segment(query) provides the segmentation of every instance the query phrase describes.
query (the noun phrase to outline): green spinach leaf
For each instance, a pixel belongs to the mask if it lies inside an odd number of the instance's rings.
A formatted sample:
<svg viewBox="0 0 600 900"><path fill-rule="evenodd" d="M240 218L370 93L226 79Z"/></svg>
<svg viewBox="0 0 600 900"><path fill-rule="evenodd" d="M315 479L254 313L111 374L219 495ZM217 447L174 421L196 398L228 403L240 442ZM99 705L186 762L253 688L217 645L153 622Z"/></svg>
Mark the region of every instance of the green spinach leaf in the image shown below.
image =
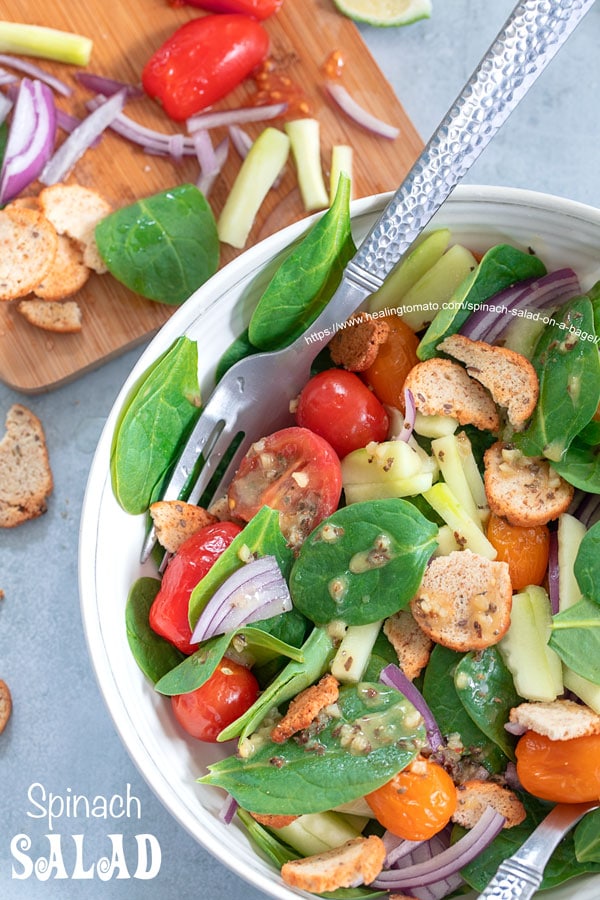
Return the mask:
<svg viewBox="0 0 600 900"><path fill-rule="evenodd" d="M115 211L99 222L95 230L98 249L111 274L128 288L146 298L171 305L181 304L217 270L219 262L219 244L215 218L204 196L193 184L183 184L138 201Z"/></svg>
<svg viewBox="0 0 600 900"><path fill-rule="evenodd" d="M140 514L146 511L152 502L160 496L163 485L178 455L179 449L191 430L200 412L200 398L197 369L197 344L182 336L148 370L134 388L122 410L113 435L110 465L112 488L117 501L130 514Z"/></svg>
<svg viewBox="0 0 600 900"><path fill-rule="evenodd" d="M283 576L287 579L292 563L293 554L281 532L279 525L279 512L265 506L256 514L219 557L192 591L189 603L189 620L191 628L194 628L202 611L217 588L235 571L242 567L249 554L258 557L269 555L275 556Z"/></svg>
<svg viewBox="0 0 600 900"><path fill-rule="evenodd" d="M399 499L357 502L338 510L320 524L303 543L290 575L290 590L294 604L305 616L319 625L339 619L350 625L361 625L381 620L405 606L414 595L420 583L427 563L436 546L437 527L430 522L409 502Z"/></svg>
<svg viewBox="0 0 600 900"><path fill-rule="evenodd" d="M133 585L128 596L125 613L127 640L134 658L141 670L153 683L157 682L186 657L179 650L152 630L149 624L149 612L160 586L160 580L149 577L141 577Z"/></svg>
<svg viewBox="0 0 600 900"><path fill-rule="evenodd" d="M283 261L259 300L250 320L248 333L250 343L261 350L274 350L288 345L310 325L328 302L340 281L344 267L356 250L352 237L349 206L351 185L349 177L342 175L334 202L327 212L313 225L301 241Z"/></svg>
<svg viewBox="0 0 600 900"><path fill-rule="evenodd" d="M459 331L474 310L483 305L501 291L516 283L532 277L538 277L546 273L546 268L539 258L506 244L501 244L492 248L483 256L479 265L465 280L455 292L445 308L438 311L425 333L417 350L418 357L422 360L429 359L437 354L437 345L446 337Z"/></svg>
<svg viewBox="0 0 600 900"><path fill-rule="evenodd" d="M260 351L251 342L249 336L248 327L229 346L222 355L217 364L215 375L215 381L218 382L223 376L234 364L247 357Z"/></svg>
<svg viewBox="0 0 600 900"><path fill-rule="evenodd" d="M515 738L507 732L504 726L509 717L510 709L519 703L520 699L514 688L513 678L496 647L492 646L478 652L469 652L458 662L454 671L454 685L462 705L473 721L484 734L499 747L509 759L514 760L514 752Z"/></svg>
<svg viewBox="0 0 600 900"><path fill-rule="evenodd" d="M412 761L426 740L422 718L408 701L396 690L373 682L342 687L337 705L340 713L307 742L298 742L292 738L280 745L267 741L248 758L228 757L209 767L209 773L199 781L225 788L246 809L258 812L298 814L328 810L370 792L383 784ZM348 740L349 733L355 736L354 741Z"/></svg>
<svg viewBox="0 0 600 900"><path fill-rule="evenodd" d="M578 823L573 834L574 840L575 854L578 862L583 863L589 862L600 864L600 810L596 810L589 813Z"/></svg>
<svg viewBox="0 0 600 900"><path fill-rule="evenodd" d="M583 595L596 603L600 603L600 521L594 524L585 534L580 544L574 564L574 574L578 585Z"/></svg>
<svg viewBox="0 0 600 900"><path fill-rule="evenodd" d="M574 672L596 684L600 684L600 605L585 597L564 611L552 616L552 630L549 641L549 646L554 649L566 665Z"/></svg>
<svg viewBox="0 0 600 900"><path fill-rule="evenodd" d="M551 462L552 466L560 476L575 487L590 493L600 494L600 447L584 443L578 436L574 438L570 445L564 453L560 462Z"/></svg>
<svg viewBox="0 0 600 900"><path fill-rule="evenodd" d="M550 324L546 326L536 346L533 363L538 375L540 387L539 399L529 427L514 436L514 443L528 456L542 455L555 462L560 462L574 437L590 422L600 399L600 359L596 342L586 339L595 337L592 306L588 297L579 297L568 302L554 313Z"/></svg>

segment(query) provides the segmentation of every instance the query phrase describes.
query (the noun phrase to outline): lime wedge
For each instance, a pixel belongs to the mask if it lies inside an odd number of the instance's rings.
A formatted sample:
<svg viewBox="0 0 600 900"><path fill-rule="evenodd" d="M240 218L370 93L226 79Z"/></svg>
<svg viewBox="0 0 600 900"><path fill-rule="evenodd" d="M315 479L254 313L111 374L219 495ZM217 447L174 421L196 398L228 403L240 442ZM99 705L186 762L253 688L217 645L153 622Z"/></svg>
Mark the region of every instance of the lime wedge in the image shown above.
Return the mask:
<svg viewBox="0 0 600 900"><path fill-rule="evenodd" d="M334 0L335 7L344 15L356 21L380 27L404 26L425 18L429 18L431 14L431 0Z"/></svg>

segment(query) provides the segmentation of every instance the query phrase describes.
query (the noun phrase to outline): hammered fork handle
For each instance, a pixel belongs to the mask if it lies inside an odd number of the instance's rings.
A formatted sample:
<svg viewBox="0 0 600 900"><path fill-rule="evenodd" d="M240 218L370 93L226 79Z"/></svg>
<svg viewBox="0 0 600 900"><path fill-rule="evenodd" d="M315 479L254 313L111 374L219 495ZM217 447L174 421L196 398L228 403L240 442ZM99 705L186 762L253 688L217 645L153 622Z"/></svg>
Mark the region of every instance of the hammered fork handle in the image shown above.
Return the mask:
<svg viewBox="0 0 600 900"><path fill-rule="evenodd" d="M384 213L373 227L348 267L348 274L360 283L379 285L407 250L537 78L593 4L595 0L523 0L516 7L459 96L449 110L404 182L393 196Z"/></svg>

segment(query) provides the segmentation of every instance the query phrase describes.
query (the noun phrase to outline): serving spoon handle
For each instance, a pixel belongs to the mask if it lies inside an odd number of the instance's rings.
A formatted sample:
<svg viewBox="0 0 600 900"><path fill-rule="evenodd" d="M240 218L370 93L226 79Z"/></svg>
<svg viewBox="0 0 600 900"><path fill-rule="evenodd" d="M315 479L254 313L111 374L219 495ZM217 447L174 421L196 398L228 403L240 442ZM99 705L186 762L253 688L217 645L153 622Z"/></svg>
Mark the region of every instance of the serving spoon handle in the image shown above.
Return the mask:
<svg viewBox="0 0 600 900"><path fill-rule="evenodd" d="M565 834L588 812L597 808L600 804L596 801L585 804L557 804L515 853L500 865L495 875L486 888L479 896L480 900L529 900L539 888L543 877L544 869L552 853Z"/></svg>

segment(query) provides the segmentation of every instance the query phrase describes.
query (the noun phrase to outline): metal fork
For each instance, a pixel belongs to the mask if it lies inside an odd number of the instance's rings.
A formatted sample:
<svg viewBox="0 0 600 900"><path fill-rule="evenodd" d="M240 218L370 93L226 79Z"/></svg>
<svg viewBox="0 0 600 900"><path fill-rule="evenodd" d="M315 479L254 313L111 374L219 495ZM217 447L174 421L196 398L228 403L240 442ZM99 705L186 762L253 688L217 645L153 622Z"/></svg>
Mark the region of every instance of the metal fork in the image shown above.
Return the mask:
<svg viewBox="0 0 600 900"><path fill-rule="evenodd" d="M223 377L209 399L181 455L163 494L163 499L185 498L196 504L210 482L219 463L237 435L244 437L212 496L220 497L253 440L291 423L290 404L308 380L313 359L332 335L337 324L347 319L375 291L413 243L589 9L595 0L524 0L518 4L412 168L345 269L341 283L331 300L307 331L282 351L257 354L234 365ZM143 547L142 562L148 558L155 542L155 532L151 530ZM201 456L205 462L190 492L188 484Z"/></svg>

